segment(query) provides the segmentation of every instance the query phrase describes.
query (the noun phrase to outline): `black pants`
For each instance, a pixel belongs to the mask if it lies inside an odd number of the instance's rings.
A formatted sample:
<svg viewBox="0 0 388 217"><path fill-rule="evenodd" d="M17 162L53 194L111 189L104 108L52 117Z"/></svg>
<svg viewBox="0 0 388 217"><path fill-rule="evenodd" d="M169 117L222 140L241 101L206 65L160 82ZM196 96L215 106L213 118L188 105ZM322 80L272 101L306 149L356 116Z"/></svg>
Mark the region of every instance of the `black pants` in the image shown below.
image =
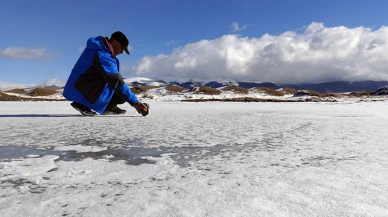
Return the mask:
<svg viewBox="0 0 388 217"><path fill-rule="evenodd" d="M123 94L121 92L117 91L115 91L107 107L112 108L112 107L116 107L119 104L123 104L127 101Z"/></svg>

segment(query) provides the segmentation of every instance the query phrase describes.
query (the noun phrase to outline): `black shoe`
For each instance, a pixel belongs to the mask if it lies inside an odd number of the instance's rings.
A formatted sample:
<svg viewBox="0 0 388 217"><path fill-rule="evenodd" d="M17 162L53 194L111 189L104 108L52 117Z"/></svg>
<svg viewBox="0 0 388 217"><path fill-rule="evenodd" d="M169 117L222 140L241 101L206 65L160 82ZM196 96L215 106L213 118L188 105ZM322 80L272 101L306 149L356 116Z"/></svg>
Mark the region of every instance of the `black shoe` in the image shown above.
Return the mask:
<svg viewBox="0 0 388 217"><path fill-rule="evenodd" d="M126 113L126 110L121 109L116 106L112 107L108 106L105 110L103 114L104 115L122 115Z"/></svg>
<svg viewBox="0 0 388 217"><path fill-rule="evenodd" d="M71 106L82 114L82 115L87 116L94 116L98 114L87 107L81 104L76 102L72 102L71 105Z"/></svg>

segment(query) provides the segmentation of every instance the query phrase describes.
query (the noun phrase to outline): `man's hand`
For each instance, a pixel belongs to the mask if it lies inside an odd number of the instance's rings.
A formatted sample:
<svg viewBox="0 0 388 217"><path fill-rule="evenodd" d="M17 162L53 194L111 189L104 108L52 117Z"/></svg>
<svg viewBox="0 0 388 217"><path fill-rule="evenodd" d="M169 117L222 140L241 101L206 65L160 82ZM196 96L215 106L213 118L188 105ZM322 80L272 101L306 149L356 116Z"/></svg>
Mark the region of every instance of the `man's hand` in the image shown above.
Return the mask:
<svg viewBox="0 0 388 217"><path fill-rule="evenodd" d="M138 102L133 106L137 111L138 113L143 115L144 116L148 115L149 113L149 105L146 103Z"/></svg>

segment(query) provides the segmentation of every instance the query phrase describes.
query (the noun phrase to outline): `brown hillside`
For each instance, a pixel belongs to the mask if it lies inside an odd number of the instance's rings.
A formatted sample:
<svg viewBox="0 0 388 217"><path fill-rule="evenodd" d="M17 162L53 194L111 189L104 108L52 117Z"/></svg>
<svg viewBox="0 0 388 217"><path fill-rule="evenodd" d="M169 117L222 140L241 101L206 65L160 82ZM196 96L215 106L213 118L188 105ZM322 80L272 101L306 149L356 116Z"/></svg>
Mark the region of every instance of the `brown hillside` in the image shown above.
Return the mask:
<svg viewBox="0 0 388 217"><path fill-rule="evenodd" d="M160 88L157 86L135 86L131 88L130 87L131 91L135 94L138 94L143 93L151 89Z"/></svg>
<svg viewBox="0 0 388 217"><path fill-rule="evenodd" d="M221 89L224 91L231 91L235 93L244 94L248 94L248 90L244 88L237 86L233 85L231 86L227 86Z"/></svg>
<svg viewBox="0 0 388 217"><path fill-rule="evenodd" d="M365 91L361 91L359 92L352 92L348 95L351 97L355 97L370 96L371 94L371 92Z"/></svg>
<svg viewBox="0 0 388 217"><path fill-rule="evenodd" d="M166 87L166 89L168 92L172 92L176 93L178 92L182 92L188 89L175 85L170 85Z"/></svg>
<svg viewBox="0 0 388 217"><path fill-rule="evenodd" d="M282 92L286 94L295 94L297 92L294 88L290 88L286 87L282 89Z"/></svg>
<svg viewBox="0 0 388 217"><path fill-rule="evenodd" d="M19 97L16 96L12 96L0 91L0 101L19 101Z"/></svg>
<svg viewBox="0 0 388 217"><path fill-rule="evenodd" d="M5 91L3 92L10 93L21 94L25 94L25 89L20 88L16 88L18 89L14 89Z"/></svg>
<svg viewBox="0 0 388 217"><path fill-rule="evenodd" d="M254 90L261 92L263 92L268 95L275 96L282 96L286 95L281 91L278 91L270 88L264 87L255 87Z"/></svg>
<svg viewBox="0 0 388 217"><path fill-rule="evenodd" d="M0 101L67 101L64 99L50 99L36 98L20 97L6 94L6 93L0 91Z"/></svg>
<svg viewBox="0 0 388 217"><path fill-rule="evenodd" d="M200 93L208 95L220 95L221 93L221 91L215 88L212 88L204 86L200 86L198 92L196 93Z"/></svg>
<svg viewBox="0 0 388 217"><path fill-rule="evenodd" d="M36 88L31 92L28 94L31 96L48 96L53 95L59 92L56 92L58 91L52 89L46 88Z"/></svg>
<svg viewBox="0 0 388 217"><path fill-rule="evenodd" d="M24 94L31 96L49 96L58 93L57 91L50 88L40 87L36 87L38 88L27 88L32 90L27 94L26 89L19 88L6 91L3 92L7 93Z"/></svg>

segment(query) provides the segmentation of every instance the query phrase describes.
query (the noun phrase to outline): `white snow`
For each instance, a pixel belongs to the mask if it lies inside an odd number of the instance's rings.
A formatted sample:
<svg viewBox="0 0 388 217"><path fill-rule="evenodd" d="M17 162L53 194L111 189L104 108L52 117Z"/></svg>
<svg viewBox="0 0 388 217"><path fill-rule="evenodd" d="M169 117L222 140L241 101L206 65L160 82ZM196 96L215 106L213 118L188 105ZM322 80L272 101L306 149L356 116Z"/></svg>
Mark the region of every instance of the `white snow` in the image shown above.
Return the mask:
<svg viewBox="0 0 388 217"><path fill-rule="evenodd" d="M128 84L135 82L143 83L147 85L148 86L160 86L164 84L162 83L157 81L151 78L141 77L131 77L133 78L128 78L124 79L124 82Z"/></svg>
<svg viewBox="0 0 388 217"><path fill-rule="evenodd" d="M243 103L221 102L196 103L149 101L151 108L149 116L143 117L127 104L120 107L128 110L125 116L107 116L83 117L66 102L0 102L0 216L207 216L387 216L388 210L388 109L388 101L336 103Z"/></svg>
<svg viewBox="0 0 388 217"><path fill-rule="evenodd" d="M196 91L192 92L188 90L184 91L180 93L169 93L163 86L158 88L150 89L145 93L137 95L139 98L143 98L152 99L158 101L179 101L184 100L207 99L227 99L247 97L256 98L268 99L291 100L296 100L299 99L292 96L294 95L274 96L268 95L262 92L259 92L252 89L246 94L241 94L230 91L223 91L218 95L212 95L199 93ZM221 87L217 89L222 89Z"/></svg>

